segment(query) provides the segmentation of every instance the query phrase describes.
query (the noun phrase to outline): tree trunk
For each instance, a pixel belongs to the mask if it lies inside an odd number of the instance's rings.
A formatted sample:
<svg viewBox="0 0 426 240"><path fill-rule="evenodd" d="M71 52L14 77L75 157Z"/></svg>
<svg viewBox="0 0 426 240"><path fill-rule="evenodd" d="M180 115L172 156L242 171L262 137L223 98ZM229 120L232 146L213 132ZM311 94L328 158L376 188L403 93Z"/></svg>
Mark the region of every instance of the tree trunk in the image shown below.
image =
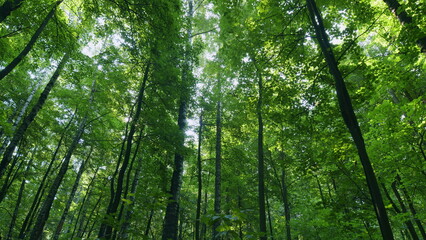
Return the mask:
<svg viewBox="0 0 426 240"><path fill-rule="evenodd" d="M20 189L19 190L18 197L16 201L15 207L12 218L10 221L9 230L6 239L8 240L12 240L14 239L13 232L15 228L15 225L19 210L20 205L25 187L26 183L26 179L25 179L29 172L34 158L34 154L36 150L35 148L34 151L25 171L24 178L21 183Z"/></svg>
<svg viewBox="0 0 426 240"><path fill-rule="evenodd" d="M311 20L316 32L316 36L329 68L331 74L334 78L338 101L343 118L350 132L358 151L359 156L363 167L376 215L379 224L383 239L390 240L394 239L389 221L374 171L371 165L366 149L362 133L352 106L351 100L347 90L341 73L339 69L326 33L321 16L314 0L307 0L307 4Z"/></svg>
<svg viewBox="0 0 426 240"><path fill-rule="evenodd" d="M65 64L69 58L69 54L65 54L51 78L41 94L37 102L33 107L28 115L26 116L21 124L16 131L4 153L2 160L0 164L0 178L2 177L6 169L10 162L16 147L19 142L23 137L27 129L33 121L43 106L49 94L60 74Z"/></svg>
<svg viewBox="0 0 426 240"><path fill-rule="evenodd" d="M76 149L82 136L85 129L88 117L87 112L80 123L74 136L71 144L68 149L58 173L55 178L50 188L47 196L43 203L43 204L37 217L37 220L33 229L30 236L30 240L37 240L41 239L44 227L49 216L51 208L57 192L68 169L70 161L75 149ZM94 97L95 87L95 81L93 81L89 103L89 106L91 106Z"/></svg>
<svg viewBox="0 0 426 240"><path fill-rule="evenodd" d="M83 160L80 167L75 180L71 191L68 198L66 205L64 209L61 217L54 234L53 238L54 240L58 240L60 235L67 216L72 203L76 192L80 182L81 177L85 169L85 166L89 160L90 157L93 150L92 146L86 160Z"/></svg>
<svg viewBox="0 0 426 240"><path fill-rule="evenodd" d="M191 23L190 22L187 30L188 41L185 55L184 64L182 71L182 87L180 95L178 118L178 125L180 134L174 157L174 166L171 181L170 192L169 190L170 195L165 214L162 236L162 240L176 240L178 236L179 202L182 180L184 157L182 151L184 148L184 139L186 124L186 116L188 96L188 87L189 79L192 74L192 72L189 55L189 51L191 47L190 37L191 35ZM193 4L192 0L188 0L188 20L191 22L193 14Z"/></svg>
<svg viewBox="0 0 426 240"><path fill-rule="evenodd" d="M203 111L200 115L199 123L198 138L197 160L197 178L198 182L197 203L196 209L195 228L195 240L200 240L200 223L201 211L202 191L202 162L201 153L202 139L203 119Z"/></svg>
<svg viewBox="0 0 426 240"><path fill-rule="evenodd" d="M401 207L401 213L407 213L407 209L397 188L396 183L397 183L396 180L392 183L391 187L394 193L394 194L398 201ZM405 223L406 224L411 236L413 240L419 240L418 236L411 221L412 220L406 220Z"/></svg>
<svg viewBox="0 0 426 240"><path fill-rule="evenodd" d="M216 123L216 139L215 154L216 152L215 161L215 185L214 208L215 216L219 216L221 213L221 170L222 152L221 137L222 133L221 112L221 102L219 96L219 101L217 102ZM213 226L213 231L212 238L215 239L221 239L215 236L218 234L217 229L221 225L220 217L214 221ZM221 94L220 79L219 81L219 95Z"/></svg>
<svg viewBox="0 0 426 240"><path fill-rule="evenodd" d="M56 11L57 7L63 0L59 1L57 1L52 9L45 18L40 26L36 31L26 46L17 57L2 70L0 72L0 81L12 71L24 58L29 52L30 51L49 21L54 15Z"/></svg>
<svg viewBox="0 0 426 240"><path fill-rule="evenodd" d="M123 187L125 174L127 170L130 159L131 158L133 141L134 135L137 129L138 122L140 118L142 108L142 104L147 81L149 75L150 63L147 63L142 83L138 94L137 103L135 114L132 118L132 120L126 142L126 148L122 165L119 171L117 182L116 190L114 196L112 196L113 200L108 207L107 211L107 215L113 216L116 213L121 200L122 196ZM104 232L100 232L99 236L100 238L111 239L113 227L111 225L107 225Z"/></svg>
<svg viewBox="0 0 426 240"><path fill-rule="evenodd" d="M258 193L259 215L259 229L262 235L259 240L266 240L267 238L266 234L267 234L266 216L265 207L265 194L264 171L264 163L263 130L263 120L262 116L263 92L263 82L262 75L256 65L256 72L258 79L258 101L257 105L258 129Z"/></svg>
<svg viewBox="0 0 426 240"><path fill-rule="evenodd" d="M288 198L288 192L287 187L285 170L283 169L282 168L281 177L282 193L282 197L284 205L285 217L286 237L287 240L291 240L291 236L290 219L291 218L290 211L290 206Z"/></svg>
<svg viewBox="0 0 426 240"><path fill-rule="evenodd" d="M397 0L384 0L384 1L388 6L391 11L398 19L401 23L401 24L406 25L411 31L410 33L414 34L417 38L416 42L419 47L420 47L421 51L421 52L426 54L426 34L422 32L422 30L414 23L412 18L405 10Z"/></svg>
<svg viewBox="0 0 426 240"><path fill-rule="evenodd" d="M0 8L0 23L4 21L11 13L13 11L19 8L24 0L6 0Z"/></svg>
<svg viewBox="0 0 426 240"><path fill-rule="evenodd" d="M272 223L271 210L270 212L269 198L268 194L265 195L266 199L266 204L268 216L268 221L271 239L272 240L274 240L273 227Z"/></svg>
<svg viewBox="0 0 426 240"><path fill-rule="evenodd" d="M43 195L46 182L46 180L50 174L55 161L56 161L56 157L62 144L65 135L75 116L75 113L74 113L67 125L66 125L55 150L53 154L50 162L44 175L43 176L33 200L32 204L28 211L20 230L19 239L24 239L26 234L27 230L31 224L30 223L35 213L38 208L41 198L42 194Z"/></svg>

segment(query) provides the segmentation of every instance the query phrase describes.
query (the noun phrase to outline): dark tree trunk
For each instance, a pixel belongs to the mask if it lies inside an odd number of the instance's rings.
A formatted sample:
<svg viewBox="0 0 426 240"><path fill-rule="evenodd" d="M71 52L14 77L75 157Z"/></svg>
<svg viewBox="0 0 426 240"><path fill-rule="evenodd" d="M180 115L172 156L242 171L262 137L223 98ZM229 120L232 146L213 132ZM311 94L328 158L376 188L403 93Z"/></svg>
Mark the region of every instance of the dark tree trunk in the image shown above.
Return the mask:
<svg viewBox="0 0 426 240"><path fill-rule="evenodd" d="M181 151L184 146L184 138L183 136L186 125L186 101L181 100L178 117L178 125L182 135L175 154L174 159L174 167L171 182L170 193L171 195L167 204L163 230L162 237L163 240L176 240L178 232L179 203L180 192L182 181L183 165L184 157Z"/></svg>
<svg viewBox="0 0 426 240"><path fill-rule="evenodd" d="M41 94L37 102L33 107L28 115L24 119L21 125L19 126L9 144L4 152L2 160L0 164L0 178L2 177L6 169L9 164L14 152L16 147L19 142L23 137L26 131L37 115L43 106L49 94L60 74L65 64L69 58L69 54L65 54L51 78Z"/></svg>
<svg viewBox="0 0 426 240"><path fill-rule="evenodd" d="M393 191L395 196L399 203L401 208L401 213L407 213L407 209L399 192L396 185L397 184L396 180L392 183L391 187ZM412 220L406 220L405 223L411 236L413 240L419 240L419 238L411 221Z"/></svg>
<svg viewBox="0 0 426 240"><path fill-rule="evenodd" d="M323 23L322 18L316 5L314 0L307 0L307 4L311 20L316 32L316 36L329 68L331 74L334 78L338 101L343 118L350 132L358 151L359 156L363 167L376 215L379 224L383 239L390 240L394 239L388 217L379 188L376 177L367 153L362 133L356 118L348 91L347 91L343 77L339 69L330 44Z"/></svg>
<svg viewBox="0 0 426 240"><path fill-rule="evenodd" d="M125 174L128 168L132 152L132 148L134 135L137 129L139 119L141 114L142 106L146 84L149 76L150 63L147 63L142 83L138 94L137 103L135 114L132 118L132 120L126 142L126 148L122 165L120 169L118 174L116 190L114 196L112 196L113 200L109 202L111 203L108 207L107 211L107 215L113 216L117 212L122 196L123 187ZM100 232L99 236L100 238L111 239L113 227L111 225L107 225L104 232Z"/></svg>
<svg viewBox="0 0 426 240"><path fill-rule="evenodd" d="M6 0L0 8L0 23L4 21L11 13L13 11L19 8L24 0Z"/></svg>
<svg viewBox="0 0 426 240"><path fill-rule="evenodd" d="M14 235L13 232L15 228L15 225L19 210L20 205L25 187L26 183L26 180L24 176L24 179L22 180L18 195L18 197L16 201L15 208L13 213L12 218L10 221L9 230L6 238L7 240L11 240L15 239L13 235ZM35 148L34 151L32 154L31 160L29 162L25 171L25 177L26 175L27 176L30 170L34 158L34 154L36 150Z"/></svg>
<svg viewBox="0 0 426 240"><path fill-rule="evenodd" d="M200 116L199 122L198 139L197 160L197 179L198 183L197 202L196 210L195 229L195 240L200 240L200 223L201 211L202 191L202 162L201 153L202 139L203 119L203 113L201 113Z"/></svg>
<svg viewBox="0 0 426 240"><path fill-rule="evenodd" d="M79 125L73 138L72 142L67 151L59 171L50 187L48 194L43 203L39 213L37 217L37 220L33 229L30 236L30 240L37 240L41 239L44 227L49 216L52 205L58 190L67 171L68 170L70 161L75 149L76 149L82 136L85 129L88 117L88 114L86 113ZM93 101L95 89L95 81L93 81L89 103L89 108Z"/></svg>
<svg viewBox="0 0 426 240"><path fill-rule="evenodd" d="M88 153L87 159L82 162L78 172L71 191L68 198L67 202L59 222L56 228L53 238L54 240L58 240L60 235L67 216L72 203L76 192L80 182L81 177L85 169L85 166L89 159L93 150L93 147L91 147L89 154Z"/></svg>
<svg viewBox="0 0 426 240"><path fill-rule="evenodd" d="M52 9L45 18L40 26L36 31L26 46L16 58L2 70L0 72L0 81L12 71L24 58L29 52L30 51L49 21L54 15L58 5L63 1L61 0L62 1L57 1Z"/></svg>
<svg viewBox="0 0 426 240"><path fill-rule="evenodd" d="M75 116L75 113L74 113L67 125L66 125L55 150L53 154L50 162L44 175L43 176L33 200L32 204L28 211L20 230L19 239L24 239L27 231L30 225L32 219L38 207L41 200L41 196L43 195L45 187L46 181L51 172L51 170L56 160L56 157L62 144L64 137Z"/></svg>
<svg viewBox="0 0 426 240"><path fill-rule="evenodd" d="M216 122L216 139L215 154L216 152L215 161L215 185L214 208L215 216L219 216L221 213L221 172L222 150L221 137L222 133L221 112L221 102L220 99L217 103ZM213 226L213 231L212 238L215 239L221 239L215 236L218 234L217 229L221 225L220 217L214 221ZM219 95L221 94L220 79L219 81Z"/></svg>
<svg viewBox="0 0 426 240"><path fill-rule="evenodd" d="M290 219L291 218L290 211L290 206L288 198L288 192L287 187L285 170L283 169L281 173L281 177L282 193L282 197L284 205L285 217L286 236L286 238L287 240L291 240L291 236Z"/></svg>
<svg viewBox="0 0 426 240"><path fill-rule="evenodd" d="M422 32L422 30L414 23L412 18L405 10L397 0L384 0L384 1L392 12L398 19L403 25L408 25L408 28L412 31L411 33L418 37L416 42L419 47L420 47L421 51L422 52L426 54L426 34Z"/></svg>
<svg viewBox="0 0 426 240"><path fill-rule="evenodd" d="M178 236L179 206L180 190L181 190L183 169L184 157L183 153L185 136L187 103L189 99L188 93L189 91L188 87L192 73L191 62L189 54L191 47L190 37L192 33L191 23L193 15L193 4L192 0L188 0L188 15L189 25L187 32L188 39L186 52L184 58L184 65L182 71L182 83L179 104L178 121L179 133L180 131L179 141L175 150L173 171L171 181L170 192L169 190L170 196L166 209L162 234L162 240L177 240Z"/></svg>
<svg viewBox="0 0 426 240"><path fill-rule="evenodd" d="M266 234L267 234L266 216L265 207L265 194L264 171L264 163L263 128L262 106L263 104L263 82L262 75L256 66L256 72L258 79L258 97L257 110L258 124L258 193L259 215L259 229L262 235L259 240L266 240L267 238Z"/></svg>

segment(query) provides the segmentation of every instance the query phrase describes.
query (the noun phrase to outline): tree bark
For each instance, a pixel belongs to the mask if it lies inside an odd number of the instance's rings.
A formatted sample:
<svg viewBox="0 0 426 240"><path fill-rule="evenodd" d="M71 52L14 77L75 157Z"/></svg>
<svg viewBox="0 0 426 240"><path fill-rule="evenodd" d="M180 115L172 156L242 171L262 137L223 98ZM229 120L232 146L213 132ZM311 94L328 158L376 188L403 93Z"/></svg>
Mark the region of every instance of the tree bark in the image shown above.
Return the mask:
<svg viewBox="0 0 426 240"><path fill-rule="evenodd" d="M259 240L267 240L267 235L266 237L267 232L265 202L265 194L264 171L264 148L263 144L264 139L263 132L263 118L262 114L263 96L263 82L262 75L256 65L256 72L258 80L258 101L257 106L258 130L258 193L259 215L259 229L262 235Z"/></svg>
<svg viewBox="0 0 426 240"><path fill-rule="evenodd" d="M283 169L282 168L281 177L282 193L282 197L284 205L285 217L286 239L289 240L293 239L291 237L290 218L291 218L290 211L290 206L288 198L288 192L287 187L285 170Z"/></svg>
<svg viewBox="0 0 426 240"><path fill-rule="evenodd" d="M396 0L384 0L384 1L388 6L391 11L398 19L401 23L403 25L408 25L407 27L412 31L409 33L415 34L415 36L418 36L416 43L420 48L422 53L426 54L426 34L422 32L420 28L414 23L412 17L408 14L400 3Z"/></svg>
<svg viewBox="0 0 426 240"><path fill-rule="evenodd" d="M55 13L58 6L63 0L59 1L57 1L52 9L45 18L40 26L36 31L26 46L17 57L2 70L0 72L0 81L12 71L24 58L29 52L41 34L51 18L53 17Z"/></svg>
<svg viewBox="0 0 426 240"><path fill-rule="evenodd" d="M198 139L197 160L197 180L198 184L197 199L196 213L195 226L195 240L200 240L200 223L201 211L202 191L202 160L201 153L202 139L203 119L203 111L200 115L199 122Z"/></svg>
<svg viewBox="0 0 426 240"><path fill-rule="evenodd" d="M38 207L45 188L46 180L50 174L58 153L61 146L66 133L73 120L75 116L75 112L66 126L62 134L59 140L56 148L53 154L50 162L45 173L44 174L33 200L32 204L28 211L20 230L19 239L24 239L29 226L31 225L30 223Z"/></svg>
<svg viewBox="0 0 426 240"><path fill-rule="evenodd" d="M6 0L0 8L0 23L4 21L11 13L12 11L16 10L20 7L24 0Z"/></svg>
<svg viewBox="0 0 426 240"><path fill-rule="evenodd" d="M189 56L189 52L191 47L191 42L190 38L191 34L191 23L190 22L187 30L188 39L186 52L184 58L184 65L182 71L182 83L179 104L178 120L179 134L179 141L177 144L177 149L175 150L173 171L171 181L170 192L169 190L170 195L165 214L162 236L162 240L177 240L178 236L179 206L180 192L182 183L182 179L184 158L182 151L184 148L186 121L187 101L189 100L188 93L189 78L192 74L191 64ZM188 0L188 20L191 22L193 15L193 4L192 0Z"/></svg>
<svg viewBox="0 0 426 240"><path fill-rule="evenodd" d="M57 225L53 238L53 240L58 240L62 230L65 220L68 215L69 210L74 199L74 197L80 182L80 180L85 169L85 166L89 160L93 150L92 146L86 160L83 160L80 167L70 193L65 207L59 222Z"/></svg>
<svg viewBox="0 0 426 240"><path fill-rule="evenodd" d="M108 207L107 211L107 215L113 216L116 213L121 200L123 188L125 174L128 168L132 152L132 148L134 135L137 129L138 122L140 118L146 85L149 75L150 63L147 63L142 83L138 94L137 103L135 114L132 118L132 120L126 142L126 148L122 165L120 169L118 174L116 190L114 196L111 196L113 199ZM99 233L99 238L111 239L113 227L111 225L107 225L104 231Z"/></svg>
<svg viewBox="0 0 426 240"><path fill-rule="evenodd" d="M222 150L221 137L222 133L221 112L221 102L219 96L219 101L217 102L216 121L216 138L215 155L216 153L215 160L215 185L214 208L215 216L219 216L221 213L221 172ZM215 239L221 239L215 236L218 234L217 228L221 225L220 217L214 221L213 226L213 231L212 238ZM220 79L219 81L219 95L221 94Z"/></svg>
<svg viewBox="0 0 426 240"><path fill-rule="evenodd" d="M341 73L339 69L330 44L324 26L321 16L314 0L307 0L307 4L310 18L315 29L317 39L329 68L331 74L334 78L338 101L343 118L350 132L358 151L359 156L363 167L376 215L379 224L383 239L390 240L394 239L392 231L377 181L374 171L367 153L362 133L352 106L351 100Z"/></svg>
<svg viewBox="0 0 426 240"><path fill-rule="evenodd" d="M69 58L69 53L65 54L54 73L47 84L40 96L37 102L33 107L30 112L23 120L23 121L16 131L4 153L2 160L0 164L0 178L2 177L6 169L9 164L14 152L16 147L19 142L23 137L26 131L37 115L43 106L50 92L58 78L65 64Z"/></svg>
<svg viewBox="0 0 426 240"><path fill-rule="evenodd" d="M55 178L49 190L48 194L43 203L39 213L37 217L37 220L33 229L30 236L30 240L37 240L41 239L44 227L49 216L52 205L58 190L67 171L68 170L70 161L75 149L76 149L82 136L85 129L88 117L87 112L80 123L74 136L71 144L68 149L58 173ZM89 106L91 106L94 97L95 87L95 81L93 81L89 103Z"/></svg>
<svg viewBox="0 0 426 240"><path fill-rule="evenodd" d="M16 201L15 207L12 218L10 221L9 230L6 239L8 240L12 240L14 239L13 232L15 228L16 219L17 219L20 206L22 198L26 183L26 177L23 178L25 179L22 180L18 195L18 197ZM34 154L36 150L35 148L34 151L25 171L25 177L26 175L27 176L30 170L34 158Z"/></svg>

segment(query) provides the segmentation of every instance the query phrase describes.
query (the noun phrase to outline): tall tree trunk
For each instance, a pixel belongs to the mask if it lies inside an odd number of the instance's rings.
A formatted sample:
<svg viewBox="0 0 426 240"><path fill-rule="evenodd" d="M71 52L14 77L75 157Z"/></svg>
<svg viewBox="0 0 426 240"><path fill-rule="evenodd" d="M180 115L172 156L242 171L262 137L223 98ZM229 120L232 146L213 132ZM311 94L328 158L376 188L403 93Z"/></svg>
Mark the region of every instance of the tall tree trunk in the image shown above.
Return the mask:
<svg viewBox="0 0 426 240"><path fill-rule="evenodd" d="M221 106L220 95L217 103L216 120L216 140L215 153L216 153L215 160L215 185L214 208L215 216L219 216L221 213L221 172L222 150L221 137L222 133L221 112ZM220 217L214 221L213 226L213 231L212 238L215 239L221 239L215 236L218 234L217 229L221 225ZM219 95L221 94L220 79L219 81Z"/></svg>
<svg viewBox="0 0 426 240"><path fill-rule="evenodd" d="M268 194L265 194L266 200L266 204L268 216L268 221L271 239L272 240L274 240L273 227L271 213L270 209L269 198Z"/></svg>
<svg viewBox="0 0 426 240"><path fill-rule="evenodd" d="M75 149L76 149L82 136L85 129L88 117L88 114L86 113L79 125L74 136L71 144L68 149L58 173L55 178L49 190L48 194L43 203L39 213L37 217L37 220L33 229L30 236L30 240L37 240L41 239L44 227L49 216L52 205L58 190L67 171L68 170L70 161ZM93 81L89 103L89 106L91 106L93 101L95 89L95 81Z"/></svg>
<svg viewBox="0 0 426 240"><path fill-rule="evenodd" d="M20 122L32 100L42 82L41 78L35 85L31 91L30 94L27 98L22 108L21 108L15 121L13 121L12 128L12 132L14 132L15 131L17 126ZM10 138L7 136L6 136L1 147L0 148L0 155L2 155L4 150L9 143ZM12 122L13 117L10 119Z"/></svg>
<svg viewBox="0 0 426 240"><path fill-rule="evenodd" d="M338 101L343 118L350 132L358 151L359 156L363 167L376 215L379 224L383 239L390 240L394 239L392 231L377 181L374 171L367 153L361 130L354 112L350 97L347 90L341 73L334 55L326 32L323 23L322 18L314 0L307 0L307 4L311 20L316 32L316 36L329 68L331 74L334 78Z"/></svg>
<svg viewBox="0 0 426 240"><path fill-rule="evenodd" d="M36 211L37 210L45 189L46 180L50 174L58 153L62 144L64 137L75 116L75 112L65 127L55 150L53 154L50 162L45 173L44 174L33 200L32 204L28 211L20 230L19 239L24 239L27 231L30 225Z"/></svg>
<svg viewBox="0 0 426 240"><path fill-rule="evenodd" d="M8 240L12 240L14 239L13 232L15 228L15 225L19 210L22 198L26 183L26 177L29 173L34 158L34 154L36 151L36 149L33 150L32 156L28 164L27 165L24 176L25 176L21 183L20 189L19 190L18 197L16 201L15 208L13 214L11 221L10 219L9 230L6 239Z"/></svg>
<svg viewBox="0 0 426 240"><path fill-rule="evenodd" d="M24 58L29 52L30 51L49 21L54 15L56 11L57 7L63 0L59 1L57 1L52 9L45 18L40 26L36 31L26 46L17 57L2 70L0 72L0 81L12 71Z"/></svg>
<svg viewBox="0 0 426 240"><path fill-rule="evenodd" d="M262 115L263 99L263 83L262 74L256 65L256 72L258 80L258 100L257 107L256 112L257 110L258 126L258 193L259 215L259 229L262 235L259 240L266 240L267 238L266 234L267 234L266 216L265 205L265 194L264 171L264 148L263 144L264 139L263 134L263 119Z"/></svg>
<svg viewBox="0 0 426 240"><path fill-rule="evenodd" d="M407 209L399 192L396 185L397 183L396 179L392 184L391 187L394 193L394 194L398 201L400 205L401 209L401 213L407 213ZM413 240L417 240L419 239L417 234L411 221L412 220L406 220L405 222L412 238Z"/></svg>
<svg viewBox="0 0 426 240"><path fill-rule="evenodd" d="M384 0L384 1L388 6L391 11L398 19L401 23L401 24L406 25L411 31L410 33L415 34L413 35L417 38L416 42L419 47L420 47L421 51L422 52L426 54L426 34L422 32L422 31L413 21L412 17L407 13L402 5L396 0Z"/></svg>
<svg viewBox="0 0 426 240"><path fill-rule="evenodd" d="M91 147L90 152L89 152L86 160L83 160L80 167L75 180L64 209L59 222L58 222L53 238L53 240L58 240L60 235L67 216L72 203L74 199L75 194L79 185L81 177L85 169L85 166L89 160L93 150L93 147Z"/></svg>
<svg viewBox="0 0 426 240"><path fill-rule="evenodd" d="M197 159L197 180L198 184L197 201L196 211L195 224L195 240L200 240L200 225L201 219L200 221L201 213L202 189L202 160L201 153L202 139L203 119L203 112L201 112L199 120L198 140Z"/></svg>
<svg viewBox="0 0 426 240"><path fill-rule="evenodd" d="M37 115L43 106L49 94L60 74L65 64L69 58L68 52L62 59L54 73L50 79L48 83L41 94L37 102L33 107L30 112L23 120L23 121L16 131L4 153L2 160L0 164L0 178L2 177L6 169L10 162L16 147L19 142L23 137L26 131Z"/></svg>
<svg viewBox="0 0 426 240"><path fill-rule="evenodd" d="M138 123L140 118L146 85L149 75L150 63L147 63L144 74L143 80L138 94L137 103L135 114L132 119L129 132L127 137L126 144L126 148L122 165L119 171L117 181L116 191L114 196L110 196L114 199L108 207L107 211L107 215L113 216L117 212L122 196L123 187L125 174L128 168L128 164L129 164L132 153L132 148L134 135L137 129ZM111 239L113 227L111 225L107 225L104 232L100 232L99 237L102 238Z"/></svg>
<svg viewBox="0 0 426 240"><path fill-rule="evenodd" d="M283 169L282 168L281 177L282 193L282 197L284 205L285 217L286 237L287 240L291 240L292 239L291 237L290 218L291 218L290 211L290 206L288 198L288 192L287 187L285 170Z"/></svg>
<svg viewBox="0 0 426 240"><path fill-rule="evenodd" d="M6 0L0 7L0 23L4 21L11 13L13 11L19 8L24 0Z"/></svg>
<svg viewBox="0 0 426 240"><path fill-rule="evenodd" d="M189 53L191 46L191 40L190 38L192 34L191 23L193 15L193 0L188 0L188 15L189 25L187 32L188 39L186 52L184 58L184 65L182 71L182 88L180 94L178 118L178 125L180 134L178 143L175 151L173 172L172 174L170 190L170 195L166 210L162 235L162 240L177 240L178 236L179 203L182 180L184 157L182 151L184 148L184 139L186 124L187 101L189 100L188 93L188 87L192 71Z"/></svg>

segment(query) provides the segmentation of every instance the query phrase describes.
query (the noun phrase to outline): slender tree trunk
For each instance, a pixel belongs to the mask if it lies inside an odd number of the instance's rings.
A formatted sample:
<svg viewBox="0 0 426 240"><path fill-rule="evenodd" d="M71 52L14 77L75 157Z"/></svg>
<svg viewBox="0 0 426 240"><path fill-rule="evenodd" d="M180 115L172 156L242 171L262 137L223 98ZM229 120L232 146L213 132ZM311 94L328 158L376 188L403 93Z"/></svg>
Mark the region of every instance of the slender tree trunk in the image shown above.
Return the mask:
<svg viewBox="0 0 426 240"><path fill-rule="evenodd" d="M92 146L86 160L82 161L81 165L78 172L71 191L68 198L67 202L59 222L56 228L53 238L54 240L58 240L60 235L67 216L72 203L76 192L80 182L81 177L85 169L85 166L89 159L93 150Z"/></svg>
<svg viewBox="0 0 426 240"><path fill-rule="evenodd" d="M42 82L41 79L35 84L35 85L31 91L29 96L27 98L23 106L19 112L17 117L15 121L13 121L12 128L12 132L14 132L15 131L17 126L20 122L32 100ZM6 136L0 149L0 155L2 155L5 149L9 143L10 138L7 136ZM10 119L12 122L13 117Z"/></svg>
<svg viewBox="0 0 426 240"><path fill-rule="evenodd" d="M43 106L49 94L60 74L65 64L69 58L69 54L65 54L65 55L62 59L53 75L41 94L37 102L33 107L30 112L23 120L23 121L16 131L4 153L2 160L0 164L0 178L2 177L6 169L9 164L14 152L16 147L19 142L23 137L26 131L37 115Z"/></svg>
<svg viewBox="0 0 426 240"><path fill-rule="evenodd" d="M80 234L82 231L82 230L85 218L84 214L87 207L87 204L85 203L89 202L92 196L93 190L93 185L97 176L97 174L100 168L98 167L95 172L93 178L91 179L86 191L87 191L83 199L78 212L75 225L71 236L70 239L73 239L75 235L75 234L77 230Z"/></svg>
<svg viewBox="0 0 426 240"><path fill-rule="evenodd" d="M15 228L16 219L17 219L20 206L22 198L26 183L26 177L22 180L21 184L16 202L15 207L12 218L10 221L9 230L6 239L8 240L12 240L14 239L13 232ZM36 149L34 149L34 151L25 171L25 176L27 176L28 175L33 162L34 156Z"/></svg>
<svg viewBox="0 0 426 240"><path fill-rule="evenodd" d="M413 218L418 228L421 233L423 239L426 240L426 233L424 228L420 220L417 216L417 213L414 207L413 201L412 200L405 187L402 183L400 175L399 174L396 176L396 180L400 186L401 189L405 198L408 203L409 208Z"/></svg>
<svg viewBox="0 0 426 240"><path fill-rule="evenodd" d="M257 106L258 128L258 193L259 215L259 231L263 234L260 238L260 240L266 240L267 238L266 212L265 209L265 194L264 171L264 163L263 130L263 119L262 115L263 95L263 82L262 75L256 65L256 72L258 80L258 101Z"/></svg>
<svg viewBox="0 0 426 240"><path fill-rule="evenodd" d="M67 171L68 170L70 161L75 149L76 149L82 136L85 129L88 117L87 112L80 123L74 136L71 144L68 149L58 173L55 178L50 188L47 196L43 203L39 213L37 217L37 220L33 229L30 236L30 240L39 240L42 236L43 230L50 213L51 207L52 205L58 190ZM93 81L89 103L89 106L91 106L94 97L95 87L95 81Z"/></svg>
<svg viewBox="0 0 426 240"><path fill-rule="evenodd" d="M290 218L291 218L290 211L290 206L288 198L288 192L287 187L285 170L283 169L282 168L281 177L282 193L282 197L284 205L285 217L286 237L287 240L291 240L292 239L291 237Z"/></svg>
<svg viewBox="0 0 426 240"><path fill-rule="evenodd" d="M49 21L54 15L56 11L57 7L62 1L62 0L61 1L57 1L52 9L45 18L40 26L36 31L26 46L16 58L2 70L0 72L0 81L12 71L24 58L29 52L30 51Z"/></svg>
<svg viewBox="0 0 426 240"><path fill-rule="evenodd" d="M36 211L37 208L38 210L39 203L44 192L46 181L46 180L50 174L58 153L61 146L66 133L74 118L75 117L75 113L74 113L67 125L65 127L55 150L53 154L50 162L44 175L43 176L33 200L32 204L29 210L21 227L20 233L19 235L19 239L24 239L26 234L27 230L31 224L30 223Z"/></svg>
<svg viewBox="0 0 426 240"><path fill-rule="evenodd" d="M221 213L221 172L222 150L221 137L222 133L221 112L221 102L220 99L217 103L216 120L216 149L215 154L216 152L215 161L215 185L214 208L215 216L219 216ZM216 237L218 233L217 230L221 223L220 218L219 218L214 221L213 226L213 230L212 239L220 239L220 237ZM220 79L219 81L219 95L221 94Z"/></svg>
<svg viewBox="0 0 426 240"><path fill-rule="evenodd" d="M376 215L379 224L383 239L390 240L394 239L388 217L379 188L376 177L367 153L362 133L352 106L351 100L347 90L341 73L339 69L330 44L323 23L322 18L316 5L314 0L307 0L307 4L311 20L316 32L316 36L329 68L331 74L334 78L338 101L343 118L350 132L358 151L359 156L363 167Z"/></svg>
<svg viewBox="0 0 426 240"><path fill-rule="evenodd" d="M11 13L13 11L19 8L24 0L6 0L0 7L0 23L4 21Z"/></svg>
<svg viewBox="0 0 426 240"><path fill-rule="evenodd" d="M144 234L145 237L148 237L149 235L150 230L151 228L152 220L154 213L154 209L151 209L148 220Z"/></svg>
<svg viewBox="0 0 426 240"><path fill-rule="evenodd" d="M272 221L271 213L270 209L269 200L268 194L265 194L266 200L266 204L268 216L268 220L269 228L270 232L271 240L274 240L273 228Z"/></svg>
<svg viewBox="0 0 426 240"><path fill-rule="evenodd" d="M203 119L203 111L200 115L199 122L198 139L197 160L197 178L198 182L197 203L196 209L195 230L195 240L200 240L200 223L201 211L202 191L202 160L201 153L202 139Z"/></svg>
<svg viewBox="0 0 426 240"><path fill-rule="evenodd" d="M391 187L394 193L394 194L398 201L401 207L401 213L406 213L408 212L406 207L398 190L396 185L397 181L396 180L392 183ZM410 220L405 221L405 222L412 238L414 240L418 240L419 238L417 234L411 221L412 220Z"/></svg>
<svg viewBox="0 0 426 240"><path fill-rule="evenodd" d="M388 6L391 11L398 19L403 25L407 25L408 27L411 31L410 33L415 34L416 38L417 38L416 42L419 47L420 47L421 51L422 52L426 54L426 34L422 32L422 31L413 21L412 17L407 13L402 5L396 0L384 0L384 1Z"/></svg>
<svg viewBox="0 0 426 240"><path fill-rule="evenodd" d="M122 196L123 187L125 174L128 168L128 165L131 157L133 141L134 135L137 129L138 122L140 118L142 108L142 104L147 81L149 75L150 63L147 63L142 83L138 94L137 103L135 114L132 118L132 120L126 142L126 148L122 165L119 172L117 182L116 190L114 196L112 196L113 200L108 207L107 211L107 215L113 216L117 212ZM113 227L111 225L107 225L104 232L100 232L99 237L102 238L111 239Z"/></svg>

